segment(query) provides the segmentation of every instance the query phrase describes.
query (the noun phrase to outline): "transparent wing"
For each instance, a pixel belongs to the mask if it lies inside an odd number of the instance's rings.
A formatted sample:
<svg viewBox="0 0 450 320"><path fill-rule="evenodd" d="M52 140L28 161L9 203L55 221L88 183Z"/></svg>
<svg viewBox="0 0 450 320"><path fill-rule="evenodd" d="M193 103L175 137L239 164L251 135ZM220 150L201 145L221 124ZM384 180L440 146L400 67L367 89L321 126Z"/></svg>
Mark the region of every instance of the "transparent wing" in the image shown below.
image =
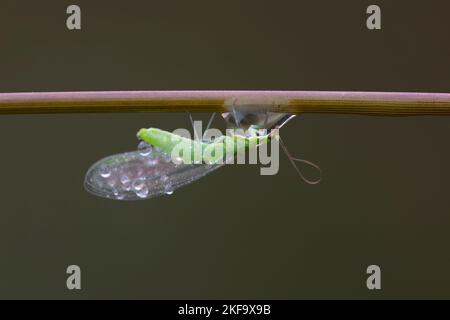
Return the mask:
<svg viewBox="0 0 450 320"><path fill-rule="evenodd" d="M86 175L84 184L87 191L98 196L112 199L123 200L137 200L146 199L172 193L177 189L183 186L191 183L197 180L222 166L222 164L175 164L166 153L157 150L153 150L148 153L140 151L136 151L113 155L100 160L90 167Z"/></svg>

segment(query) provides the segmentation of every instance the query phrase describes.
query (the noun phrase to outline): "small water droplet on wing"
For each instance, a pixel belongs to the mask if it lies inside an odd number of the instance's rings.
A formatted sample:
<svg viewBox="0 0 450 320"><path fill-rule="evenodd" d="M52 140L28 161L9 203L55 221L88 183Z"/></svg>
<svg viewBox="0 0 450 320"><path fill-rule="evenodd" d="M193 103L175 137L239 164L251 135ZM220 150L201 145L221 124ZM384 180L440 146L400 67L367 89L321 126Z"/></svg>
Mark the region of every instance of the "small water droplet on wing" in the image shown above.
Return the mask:
<svg viewBox="0 0 450 320"><path fill-rule="evenodd" d="M136 191L136 195L141 198L146 198L148 196L149 192L148 187L144 185L141 189Z"/></svg>
<svg viewBox="0 0 450 320"><path fill-rule="evenodd" d="M140 177L140 178L135 179L132 183L132 186L134 190L139 191L144 188L145 184L145 183L144 179Z"/></svg>
<svg viewBox="0 0 450 320"><path fill-rule="evenodd" d="M121 176L120 179L121 183L124 185L126 185L131 181L129 177L125 174Z"/></svg>
<svg viewBox="0 0 450 320"><path fill-rule="evenodd" d="M106 178L110 177L111 173L111 168L109 166L105 165L104 165L99 168L99 172L101 176L101 177Z"/></svg>
<svg viewBox="0 0 450 320"><path fill-rule="evenodd" d="M141 155L144 156L149 156L152 152L152 146L144 141L141 141L138 146L138 149Z"/></svg>

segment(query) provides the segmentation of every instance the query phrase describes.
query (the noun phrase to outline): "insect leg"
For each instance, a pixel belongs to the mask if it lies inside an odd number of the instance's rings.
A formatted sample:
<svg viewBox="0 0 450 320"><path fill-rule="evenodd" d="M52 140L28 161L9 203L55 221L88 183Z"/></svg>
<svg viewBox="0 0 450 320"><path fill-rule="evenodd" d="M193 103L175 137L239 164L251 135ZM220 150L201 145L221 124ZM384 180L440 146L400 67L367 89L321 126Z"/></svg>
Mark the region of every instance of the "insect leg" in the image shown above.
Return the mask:
<svg viewBox="0 0 450 320"><path fill-rule="evenodd" d="M203 135L202 140L204 140L204 137L206 133L209 129L216 114L217 113L212 113L212 115L211 115L209 120L205 131Z"/></svg>
<svg viewBox="0 0 450 320"><path fill-rule="evenodd" d="M269 114L268 110L266 110L265 113L266 116L263 124L263 127L266 128L268 122Z"/></svg>
<svg viewBox="0 0 450 320"><path fill-rule="evenodd" d="M200 141L199 137L194 124L194 121L190 112L186 111L189 117L191 124L192 128L193 128L195 140Z"/></svg>
<svg viewBox="0 0 450 320"><path fill-rule="evenodd" d="M237 100L236 98L233 102L232 106L232 110L235 123L236 124L236 128L240 128L239 124L241 123L238 122L237 115L235 108L235 104Z"/></svg>

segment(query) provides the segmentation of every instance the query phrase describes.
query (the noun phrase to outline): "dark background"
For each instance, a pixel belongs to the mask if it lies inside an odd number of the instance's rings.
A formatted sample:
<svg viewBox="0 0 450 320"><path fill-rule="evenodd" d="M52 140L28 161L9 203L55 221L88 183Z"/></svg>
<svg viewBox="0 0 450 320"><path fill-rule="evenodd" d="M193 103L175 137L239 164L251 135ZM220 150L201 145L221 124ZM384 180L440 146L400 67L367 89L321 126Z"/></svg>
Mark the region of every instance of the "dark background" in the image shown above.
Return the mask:
<svg viewBox="0 0 450 320"><path fill-rule="evenodd" d="M312 298L450 298L450 250L449 150L450 118L444 117L389 118L336 115L307 115L298 117L281 131L292 153L320 164L325 175L322 184L312 187L301 182L286 159L282 157L280 173L275 176L260 176L258 166L228 166L170 196L139 202L117 202L98 198L84 192L82 182L87 168L100 157L136 148L135 132L142 127L154 126L169 130L189 126L186 114L115 114L107 115L28 115L0 117L0 298L225 298L283 299ZM216 1L0 1L0 92L86 90L198 89L346 90L450 92L449 1L247 1L238 0ZM67 31L65 9L70 4L80 4L82 11L82 31ZM366 290L366 267L372 263L382 267L382 291ZM366 30L366 7L376 3L382 8L382 31ZM66 290L66 266L76 264L82 268L82 291Z"/></svg>

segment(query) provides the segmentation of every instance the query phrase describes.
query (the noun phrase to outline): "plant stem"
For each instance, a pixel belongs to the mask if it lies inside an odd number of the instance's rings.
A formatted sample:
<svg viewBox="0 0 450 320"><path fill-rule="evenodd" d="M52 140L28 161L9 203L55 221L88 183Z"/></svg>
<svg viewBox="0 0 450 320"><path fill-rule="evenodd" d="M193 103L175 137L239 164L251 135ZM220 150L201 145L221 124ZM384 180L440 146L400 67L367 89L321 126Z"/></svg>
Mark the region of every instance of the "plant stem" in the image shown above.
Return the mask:
<svg viewBox="0 0 450 320"><path fill-rule="evenodd" d="M229 110L230 106L260 109L278 112L297 113L319 113L352 114L385 116L440 115L450 115L450 93L412 93L390 92L342 92L320 91L105 91L85 92L40 92L18 93L0 93L0 114L76 113L112 113L135 112L224 112Z"/></svg>

